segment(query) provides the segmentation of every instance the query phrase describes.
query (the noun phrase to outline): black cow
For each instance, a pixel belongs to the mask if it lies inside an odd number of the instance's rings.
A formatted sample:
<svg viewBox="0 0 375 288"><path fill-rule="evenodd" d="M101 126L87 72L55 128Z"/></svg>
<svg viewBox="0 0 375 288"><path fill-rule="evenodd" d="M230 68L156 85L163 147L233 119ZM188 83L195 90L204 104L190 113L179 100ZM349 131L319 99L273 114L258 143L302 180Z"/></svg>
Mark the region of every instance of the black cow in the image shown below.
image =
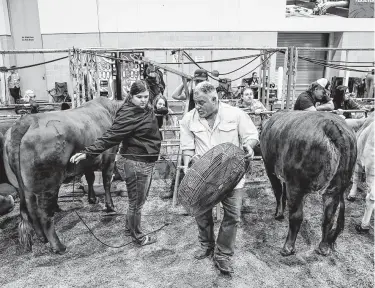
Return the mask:
<svg viewBox="0 0 375 288"><path fill-rule="evenodd" d="M75 167L69 161L70 157L90 145L111 126L117 111L122 103L99 97L77 108L55 113L43 113L32 115L27 115L18 120L6 134L4 149L4 161L8 178L14 186L19 186L21 221L19 227L20 242L30 251L32 247L30 221L37 234L45 243L49 242L53 251L57 253L64 253L67 249L60 241L55 232L53 217L57 207L58 192L63 181L68 177L85 174L89 188L88 196L90 203L98 203L93 188L93 184L95 179L94 170L101 169L102 171L107 211L114 211L110 190L111 179L113 172L115 156L118 147L114 147L99 155L93 161L87 160L82 161Z"/></svg>
<svg viewBox="0 0 375 288"><path fill-rule="evenodd" d="M328 255L333 247L338 236L344 227L344 214L345 208L344 193L349 187L357 155L356 137L353 130L339 116L324 112L294 111L290 112L282 111L274 114L268 121L264 122L260 137L261 149L266 171L274 191L277 204L275 218L282 219L287 198L289 213L289 232L281 254L287 256L295 253L295 242L303 217L303 204L306 195L310 193L322 193L323 201L322 239L316 251L323 255ZM339 210L336 227L333 229L334 217L339 205Z"/></svg>

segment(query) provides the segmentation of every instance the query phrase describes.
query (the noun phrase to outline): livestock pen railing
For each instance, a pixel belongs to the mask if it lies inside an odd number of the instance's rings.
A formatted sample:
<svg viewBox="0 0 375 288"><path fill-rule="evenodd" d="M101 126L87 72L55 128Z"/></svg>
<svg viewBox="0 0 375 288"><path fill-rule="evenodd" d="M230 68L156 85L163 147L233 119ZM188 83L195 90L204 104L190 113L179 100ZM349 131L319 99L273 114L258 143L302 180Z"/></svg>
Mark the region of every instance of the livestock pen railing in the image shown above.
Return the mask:
<svg viewBox="0 0 375 288"><path fill-rule="evenodd" d="M103 94L102 84L107 80L108 97L116 98L127 87L136 79L142 79L142 68L146 65L153 65L164 71L166 86L165 96L170 96L170 87L174 87L178 84L176 80L181 79L187 100L183 101L168 99L169 102L182 103L180 112L171 113L170 116L182 116L187 112L189 95L188 80L192 80L192 68L202 68L207 71L210 81L218 81L224 78L237 87L242 87L243 82L237 83L253 72L258 72L262 80L268 77L269 81L261 81L261 85L258 86L259 100L269 109L270 104L271 78L277 78L277 100L280 104L280 109L291 109L296 97L295 93L297 84L298 61L313 61L313 65L321 65L331 69L346 71L352 70L354 67L332 65L332 54L325 60L305 57L301 51L312 51L316 50L333 51L373 51L374 49L361 48L351 49L329 48L281 47L136 47L124 49L114 48L53 49L5 50L0 51L1 57L0 66L6 64L4 60L5 55L16 54L22 54L43 55L38 64L26 65L17 69L31 69L37 65L43 65L47 67L47 82L52 85L50 78L61 80L61 71L52 71L52 62L62 63L56 67L60 68L69 79L62 79L67 82L72 101L70 104L73 108L82 105L85 101ZM179 126L171 127L164 124L161 130L164 135L169 131L176 132L174 139L165 139L162 144L168 155L168 148L178 147L177 159L176 182L173 200L175 206L181 166L181 152L179 148ZM280 67L276 67L276 53L283 56ZM3 67L0 71L0 76L5 79L5 73L11 70ZM4 93L6 87L1 87L1 99L7 103ZM53 55L62 53L67 56L52 59ZM14 108L23 103L13 105L7 105L4 109ZM257 51L257 54L243 55L249 51ZM227 69L232 71L222 73L212 73ZM238 72L245 67L249 70L244 73ZM206 61L198 55L204 55L210 60ZM224 51L227 58L221 58ZM233 74L232 78L227 78L229 74ZM2 86L7 81L0 81ZM221 63L231 63L226 66Z"/></svg>

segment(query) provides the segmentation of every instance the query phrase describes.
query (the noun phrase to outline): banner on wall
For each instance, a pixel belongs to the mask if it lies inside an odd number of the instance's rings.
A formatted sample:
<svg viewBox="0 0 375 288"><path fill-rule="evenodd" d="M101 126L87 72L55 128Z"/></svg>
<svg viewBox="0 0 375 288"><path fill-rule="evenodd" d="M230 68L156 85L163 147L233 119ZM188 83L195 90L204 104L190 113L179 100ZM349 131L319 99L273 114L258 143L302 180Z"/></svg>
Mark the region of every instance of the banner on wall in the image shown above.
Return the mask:
<svg viewBox="0 0 375 288"><path fill-rule="evenodd" d="M291 0L286 0L286 17L297 17L320 18L325 18L330 19L339 17L346 18L374 18L374 0L339 0L341 1L333 0L301 0L297 1Z"/></svg>
<svg viewBox="0 0 375 288"><path fill-rule="evenodd" d="M130 90L131 85L137 80L142 80L143 78L143 73L144 65L143 63L139 64L138 63L134 63L131 57L131 55L138 56L144 56L144 52L131 53L125 52L120 52L120 58L129 61L121 61L121 90L123 98L127 96Z"/></svg>
<svg viewBox="0 0 375 288"><path fill-rule="evenodd" d="M116 85L114 84L116 80L117 73L116 69L115 60L110 59L98 56L97 67L98 71L99 91L99 95L102 96L112 98L115 93ZM104 53L105 56L116 57L116 52L111 52L113 53Z"/></svg>
<svg viewBox="0 0 375 288"><path fill-rule="evenodd" d="M349 18L374 18L374 0L350 0L349 13Z"/></svg>

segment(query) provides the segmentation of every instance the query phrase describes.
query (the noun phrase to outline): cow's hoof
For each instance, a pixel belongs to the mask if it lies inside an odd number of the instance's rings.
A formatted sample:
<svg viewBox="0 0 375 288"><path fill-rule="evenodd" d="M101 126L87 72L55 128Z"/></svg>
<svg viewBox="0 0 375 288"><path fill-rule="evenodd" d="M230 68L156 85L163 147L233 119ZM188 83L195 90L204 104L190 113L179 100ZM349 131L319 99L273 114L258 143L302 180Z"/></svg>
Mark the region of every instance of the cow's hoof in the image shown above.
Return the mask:
<svg viewBox="0 0 375 288"><path fill-rule="evenodd" d="M56 205L55 209L55 213L62 212L63 211L60 207L59 205Z"/></svg>
<svg viewBox="0 0 375 288"><path fill-rule="evenodd" d="M105 213L106 212L107 213L111 213L116 212L114 208L114 206L108 206L106 205Z"/></svg>
<svg viewBox="0 0 375 288"><path fill-rule="evenodd" d="M315 251L316 253L323 256L328 256L331 252L332 250L329 244L325 243L321 243L318 245L320 246L315 249Z"/></svg>
<svg viewBox="0 0 375 288"><path fill-rule="evenodd" d="M284 247L280 252L281 255L285 257L288 256L294 255L295 253L295 249L293 248L289 249L289 248Z"/></svg>
<svg viewBox="0 0 375 288"><path fill-rule="evenodd" d="M67 252L67 248L63 245L60 245L62 246L57 249L51 248L51 251L56 254L58 255L62 255L66 253Z"/></svg>
<svg viewBox="0 0 375 288"><path fill-rule="evenodd" d="M276 214L274 218L276 218L274 219L280 221L284 219L284 215L282 214Z"/></svg>
<svg viewBox="0 0 375 288"><path fill-rule="evenodd" d="M99 199L97 198L89 198L88 200L89 204L98 204L99 203Z"/></svg>

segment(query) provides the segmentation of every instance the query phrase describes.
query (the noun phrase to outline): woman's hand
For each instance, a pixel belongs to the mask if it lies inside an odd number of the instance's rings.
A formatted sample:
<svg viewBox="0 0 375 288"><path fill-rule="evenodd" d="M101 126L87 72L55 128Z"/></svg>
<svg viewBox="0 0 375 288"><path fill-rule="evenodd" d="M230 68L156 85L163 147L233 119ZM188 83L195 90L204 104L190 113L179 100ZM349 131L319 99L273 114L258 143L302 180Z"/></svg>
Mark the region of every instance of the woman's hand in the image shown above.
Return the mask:
<svg viewBox="0 0 375 288"><path fill-rule="evenodd" d="M82 160L86 159L86 154L84 153L77 153L70 158L70 162L73 163L77 164Z"/></svg>
<svg viewBox="0 0 375 288"><path fill-rule="evenodd" d="M260 115L262 111L262 109L256 109L255 111L255 115Z"/></svg>
<svg viewBox="0 0 375 288"><path fill-rule="evenodd" d="M337 109L337 114L339 115L343 115L343 110L341 109Z"/></svg>

